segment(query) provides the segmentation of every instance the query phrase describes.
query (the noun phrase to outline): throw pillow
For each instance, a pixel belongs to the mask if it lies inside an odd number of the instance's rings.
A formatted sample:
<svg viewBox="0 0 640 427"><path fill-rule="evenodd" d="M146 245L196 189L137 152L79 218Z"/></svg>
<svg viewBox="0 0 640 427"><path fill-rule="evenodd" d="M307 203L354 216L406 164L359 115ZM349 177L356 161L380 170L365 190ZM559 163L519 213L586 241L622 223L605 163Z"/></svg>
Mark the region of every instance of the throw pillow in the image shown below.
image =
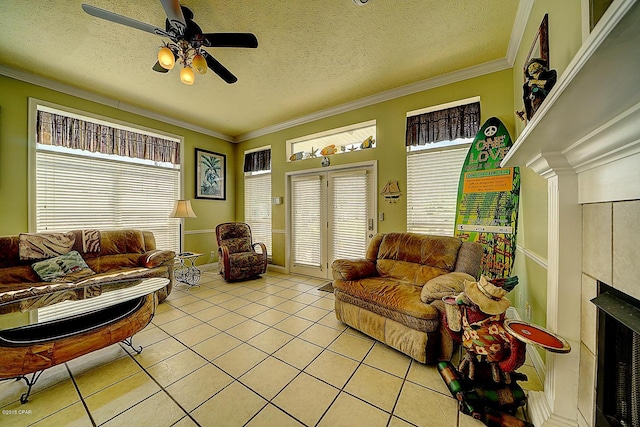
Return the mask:
<svg viewBox="0 0 640 427"><path fill-rule="evenodd" d="M71 251L69 253L56 257L34 263L32 267L41 280L47 282L71 282L87 276L95 274L95 272L89 268L85 261L77 251Z"/></svg>
<svg viewBox="0 0 640 427"><path fill-rule="evenodd" d="M461 272L453 272L438 276L428 281L423 287L421 293L421 299L425 304L447 296L457 295L464 290L464 284L465 280L472 281L476 281L471 275Z"/></svg>
<svg viewBox="0 0 640 427"><path fill-rule="evenodd" d="M65 233L21 233L19 236L19 256L21 260L40 260L50 258L70 252L75 242L75 235L71 232Z"/></svg>

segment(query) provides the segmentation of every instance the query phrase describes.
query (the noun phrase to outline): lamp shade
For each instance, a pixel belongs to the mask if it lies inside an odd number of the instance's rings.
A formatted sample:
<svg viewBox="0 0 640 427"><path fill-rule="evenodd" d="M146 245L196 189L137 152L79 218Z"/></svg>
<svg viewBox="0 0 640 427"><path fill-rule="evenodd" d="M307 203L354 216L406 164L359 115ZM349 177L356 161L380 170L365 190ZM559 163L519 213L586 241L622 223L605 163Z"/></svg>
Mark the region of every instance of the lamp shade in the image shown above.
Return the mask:
<svg viewBox="0 0 640 427"><path fill-rule="evenodd" d="M207 70L207 63L205 59L202 55L198 54L196 54L192 60L192 66L195 71L200 74L205 74Z"/></svg>
<svg viewBox="0 0 640 427"><path fill-rule="evenodd" d="M160 49L158 53L158 61L162 67L168 70L172 69L174 67L175 63L174 53L169 48L165 46Z"/></svg>
<svg viewBox="0 0 640 427"><path fill-rule="evenodd" d="M185 67L181 69L180 74L180 78L183 83L188 85L192 85L194 82L195 77L193 71L190 67Z"/></svg>
<svg viewBox="0 0 640 427"><path fill-rule="evenodd" d="M195 218L197 217L192 209L191 205L189 200L177 200L175 204L174 208L169 217L176 218Z"/></svg>

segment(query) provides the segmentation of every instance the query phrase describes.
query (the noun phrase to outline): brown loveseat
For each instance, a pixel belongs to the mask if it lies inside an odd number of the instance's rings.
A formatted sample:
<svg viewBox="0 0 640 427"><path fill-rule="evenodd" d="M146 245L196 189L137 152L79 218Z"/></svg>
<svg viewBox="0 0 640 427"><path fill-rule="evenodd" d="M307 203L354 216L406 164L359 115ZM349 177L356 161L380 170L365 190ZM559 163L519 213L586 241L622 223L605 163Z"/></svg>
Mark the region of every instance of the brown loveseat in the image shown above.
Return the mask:
<svg viewBox="0 0 640 427"><path fill-rule="evenodd" d="M96 230L76 230L64 233L24 233L20 235L0 237L0 304L28 297L46 294L67 283L81 284L88 281L95 285L122 280L155 277L165 277L171 280L164 290L158 292L158 301L164 300L172 290L174 258L174 251L157 250L153 233L147 231L131 230L102 231ZM49 260L54 264L57 258L73 254L73 250L77 252L90 270L74 268L74 272L62 274L49 281L43 280L34 268L34 264Z"/></svg>
<svg viewBox="0 0 640 427"><path fill-rule="evenodd" d="M388 233L375 235L368 248L365 259L351 260L337 260L332 263L336 316L338 320L398 350L423 363L433 363L451 358L455 346L441 318L444 314L443 296L458 295L464 288L464 280L476 280L480 272L482 247L479 243L463 242L458 238L407 233Z"/></svg>

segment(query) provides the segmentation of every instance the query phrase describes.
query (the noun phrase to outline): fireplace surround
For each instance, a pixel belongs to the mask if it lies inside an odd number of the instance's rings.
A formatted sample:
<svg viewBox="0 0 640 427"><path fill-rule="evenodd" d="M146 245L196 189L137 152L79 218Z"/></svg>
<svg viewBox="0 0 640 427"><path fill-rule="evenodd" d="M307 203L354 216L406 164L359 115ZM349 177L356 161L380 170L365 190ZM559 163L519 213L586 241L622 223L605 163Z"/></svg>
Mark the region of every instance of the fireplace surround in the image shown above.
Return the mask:
<svg viewBox="0 0 640 427"><path fill-rule="evenodd" d="M599 281L636 299L640 299L640 184L640 56L637 51L640 44L640 4L634 0L615 0L583 44L533 118L523 130L502 163L504 167L525 166L546 179L548 200L547 211L548 231L546 328L566 339L572 347L571 353L562 355L546 354L544 392L532 392L529 397L530 416L535 426L596 426L596 388L598 379L597 362L600 325L597 307L589 301L598 296Z"/></svg>

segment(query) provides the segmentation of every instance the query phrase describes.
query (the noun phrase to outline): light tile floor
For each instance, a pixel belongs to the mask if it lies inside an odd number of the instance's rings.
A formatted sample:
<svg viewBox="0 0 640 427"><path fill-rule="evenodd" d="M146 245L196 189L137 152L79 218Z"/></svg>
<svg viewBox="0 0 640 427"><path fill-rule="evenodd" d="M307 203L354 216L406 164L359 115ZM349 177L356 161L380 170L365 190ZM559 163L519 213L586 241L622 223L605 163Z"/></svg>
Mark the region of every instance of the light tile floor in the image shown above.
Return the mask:
<svg viewBox="0 0 640 427"><path fill-rule="evenodd" d="M5 426L219 426L405 426L464 427L483 426L480 422L459 412L457 405L434 366L425 366L337 321L333 312L334 295L317 289L328 281L270 272L257 280L228 284L215 272L204 272L199 287L188 288L180 283L165 302L159 305L152 323L134 337L134 344L145 346L142 354L134 354L128 347L118 344L89 354L45 371L34 387L28 403L21 405L17 398L27 389L23 381L0 381L0 425ZM525 365L529 380L523 387L540 390L541 386L532 366Z"/></svg>

